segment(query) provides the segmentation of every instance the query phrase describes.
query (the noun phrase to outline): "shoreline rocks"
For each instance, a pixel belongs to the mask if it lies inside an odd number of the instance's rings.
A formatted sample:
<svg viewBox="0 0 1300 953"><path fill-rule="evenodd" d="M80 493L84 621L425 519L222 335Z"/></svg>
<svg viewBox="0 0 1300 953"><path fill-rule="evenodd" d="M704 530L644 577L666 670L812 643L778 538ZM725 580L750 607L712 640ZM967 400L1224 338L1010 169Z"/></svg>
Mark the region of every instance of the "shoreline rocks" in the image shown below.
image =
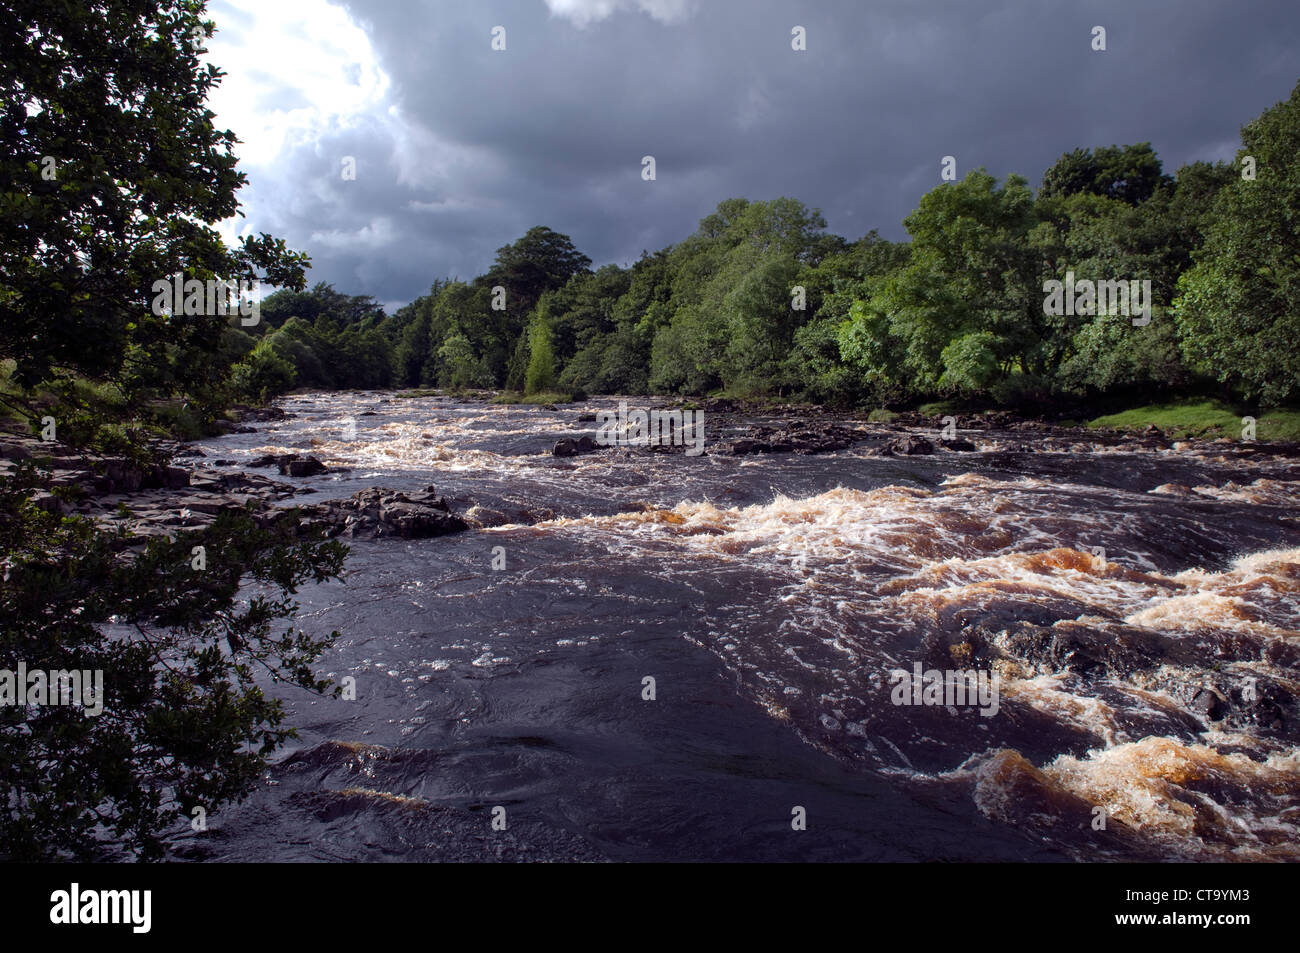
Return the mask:
<svg viewBox="0 0 1300 953"><path fill-rule="evenodd" d="M283 509L277 505L294 497L318 492L312 487L297 487L254 473L216 469L198 464L189 468L173 464L174 458L189 456L181 446L163 440L152 447L157 463L141 464L127 458L103 457L25 435L0 434L0 479L24 460L37 460L52 473L51 487L71 491L65 495L43 490L33 495L33 503L51 513L90 518L106 528L124 530L117 548L126 551L146 544L151 538L205 528L225 512L250 512L255 519L271 518ZM449 504L429 487L412 495L378 486L362 490L345 499L298 505L299 529L304 533L319 527L327 537L421 539L469 529L470 523L451 512ZM331 471L316 456L292 454L267 455L245 465L249 467L277 466L281 475L307 477Z"/></svg>

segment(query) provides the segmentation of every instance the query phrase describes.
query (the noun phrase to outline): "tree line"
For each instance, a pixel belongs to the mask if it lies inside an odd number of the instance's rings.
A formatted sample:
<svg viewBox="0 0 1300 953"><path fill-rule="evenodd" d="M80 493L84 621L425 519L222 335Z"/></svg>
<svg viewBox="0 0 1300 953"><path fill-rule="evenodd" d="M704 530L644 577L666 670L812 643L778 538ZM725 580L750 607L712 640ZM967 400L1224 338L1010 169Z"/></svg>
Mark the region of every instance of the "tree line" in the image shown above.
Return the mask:
<svg viewBox="0 0 1300 953"><path fill-rule="evenodd" d="M1294 294L1300 287L1300 84L1290 96L1242 128L1242 147L1234 162L1192 162L1169 176L1149 143L1073 150L1046 171L1037 192L1018 174L999 180L981 168L931 190L904 222L910 241L892 243L873 231L853 242L828 232L821 213L792 198L758 201L727 198L684 240L623 267L611 263L595 269L567 236L540 225L498 252L492 267L473 280L439 279L426 294L389 315L370 297L343 295L324 283L306 291L280 290L263 301L261 327L227 329L222 351L232 363L231 384L241 394L265 397L293 388L495 388L528 393L724 395L887 406L938 398L958 398L1008 406L1039 406L1048 401L1206 393L1276 406L1300 395L1300 311ZM1044 307L1046 283L1069 275L1092 281L1151 282L1151 320L1136 326L1128 315L1090 306L1057 314Z"/></svg>

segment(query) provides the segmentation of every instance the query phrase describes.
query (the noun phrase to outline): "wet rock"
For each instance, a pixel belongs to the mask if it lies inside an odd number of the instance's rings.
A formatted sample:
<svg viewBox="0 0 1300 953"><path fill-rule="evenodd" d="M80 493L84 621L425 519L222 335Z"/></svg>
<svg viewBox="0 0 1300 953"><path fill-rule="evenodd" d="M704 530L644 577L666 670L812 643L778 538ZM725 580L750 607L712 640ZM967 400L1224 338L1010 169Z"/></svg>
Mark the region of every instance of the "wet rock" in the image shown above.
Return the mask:
<svg viewBox="0 0 1300 953"><path fill-rule="evenodd" d="M465 520L451 512L446 500L427 493L412 495L382 487L373 487L356 493L346 500L334 500L305 506L298 509L303 527L320 527L328 537L343 535L350 537L399 537L405 539L420 539L462 531L470 526Z"/></svg>
<svg viewBox="0 0 1300 953"><path fill-rule="evenodd" d="M67 502L49 492L41 491L34 494L31 498L32 504L37 508L54 515L66 515L71 509Z"/></svg>
<svg viewBox="0 0 1300 953"><path fill-rule="evenodd" d="M277 467L280 474L298 477L310 476L330 471L327 467L313 455L290 454L265 454L249 461L245 466L253 468Z"/></svg>
<svg viewBox="0 0 1300 953"><path fill-rule="evenodd" d="M582 412L577 418L577 422L595 422L597 418L596 414L593 412Z"/></svg>
<svg viewBox="0 0 1300 953"><path fill-rule="evenodd" d="M959 438L950 440L940 440L940 446L947 450L958 452L973 452L977 450L976 444L968 440Z"/></svg>
<svg viewBox="0 0 1300 953"><path fill-rule="evenodd" d="M735 456L763 453L781 453L814 454L843 450L862 440L865 435L861 430L834 424L814 424L799 422L779 428L759 426L749 427L744 435L723 445L723 451Z"/></svg>
<svg viewBox="0 0 1300 953"><path fill-rule="evenodd" d="M1228 701L1218 690L1207 686L1197 693L1191 701L1192 708L1213 722L1221 720L1229 713L1229 706Z"/></svg>
<svg viewBox="0 0 1300 953"><path fill-rule="evenodd" d="M231 412L237 421L274 421L283 420L295 416L276 406L256 407L242 404L231 407Z"/></svg>
<svg viewBox="0 0 1300 953"><path fill-rule="evenodd" d="M306 477L328 472L328 468L318 459L314 456L310 455L299 457L295 455L279 462L279 474L295 477Z"/></svg>
<svg viewBox="0 0 1300 953"><path fill-rule="evenodd" d="M505 525L512 522L504 512L477 505L470 508L465 514L465 519L471 526L482 527L491 527Z"/></svg>
<svg viewBox="0 0 1300 953"><path fill-rule="evenodd" d="M557 457L570 457L593 452L601 448L591 436L584 435L576 440L569 438L562 439L555 444L552 450L552 454Z"/></svg>
<svg viewBox="0 0 1300 953"><path fill-rule="evenodd" d="M190 480L190 473L186 468L171 466L166 466L162 468L163 472L163 481L166 487L170 489L180 489L189 486Z"/></svg>
<svg viewBox="0 0 1300 953"><path fill-rule="evenodd" d="M878 451L879 455L886 456L898 454L903 455L924 455L933 454L934 446L928 439L915 435L907 435L894 440Z"/></svg>
<svg viewBox="0 0 1300 953"><path fill-rule="evenodd" d="M1089 677L1125 679L1137 672L1153 670L1167 659L1171 644L1165 636L1144 630L1115 624L1086 625L1062 622L1055 625L1021 623L1012 626L995 640L1009 657L1030 665L1040 672L1051 673L1070 671Z"/></svg>
<svg viewBox="0 0 1300 953"><path fill-rule="evenodd" d="M202 529L227 512L246 512L258 523L269 523L285 512L273 505L302 491L258 474L199 466L189 469L166 462L142 465L127 459L94 457L51 445L47 457L61 459L67 466L53 469L54 484L80 492L72 503L46 491L35 498L37 505L65 515L73 510L108 527L120 527L126 533L114 544L124 558L134 558L151 538L170 537L178 531ZM360 491L349 499L309 505L299 509L299 532L323 528L327 536L423 538L459 531L469 527L436 493L431 484L422 492L408 494L378 487ZM251 463L277 466L289 476L303 476L328 471L314 455L268 455ZM31 452L24 441L18 439L14 453ZM236 461L217 461L230 466Z"/></svg>
<svg viewBox="0 0 1300 953"><path fill-rule="evenodd" d="M35 441L26 440L15 436L11 437L0 438L0 458L11 460L21 460L30 458L33 454L33 449L32 445Z"/></svg>

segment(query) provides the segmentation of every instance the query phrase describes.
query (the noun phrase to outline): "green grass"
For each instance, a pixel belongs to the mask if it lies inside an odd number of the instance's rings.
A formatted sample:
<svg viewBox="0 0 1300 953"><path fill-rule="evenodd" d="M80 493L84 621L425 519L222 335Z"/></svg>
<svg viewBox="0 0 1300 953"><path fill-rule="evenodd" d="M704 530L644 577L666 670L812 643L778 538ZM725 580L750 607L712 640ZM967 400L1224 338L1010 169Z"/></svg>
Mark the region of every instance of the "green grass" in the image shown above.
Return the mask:
<svg viewBox="0 0 1300 953"><path fill-rule="evenodd" d="M957 401L947 400L923 404L917 408L917 413L926 416L935 416L960 415L969 408Z"/></svg>
<svg viewBox="0 0 1300 953"><path fill-rule="evenodd" d="M0 395L11 399L16 406L0 402L0 427L11 432L40 432L39 421L47 410L52 411L58 403L58 391L50 386L27 390L21 387L12 379L17 364L11 358L0 362ZM89 412L103 414L111 418L122 418L125 408L125 398L116 384L91 380L75 376L61 378L60 385L65 386L73 405L85 408ZM25 411L20 407L24 402L30 406L30 411ZM58 420L58 427L63 427L67 420Z"/></svg>
<svg viewBox="0 0 1300 953"><path fill-rule="evenodd" d="M1256 416L1256 440L1300 441L1300 410L1278 409L1263 412L1247 410L1242 413L1219 401L1203 400L1175 402L1143 406L1096 418L1088 423L1088 427L1142 430L1153 424L1169 436L1175 438L1200 437L1210 439L1221 437L1241 439L1243 427L1242 418L1248 415Z"/></svg>
<svg viewBox="0 0 1300 953"><path fill-rule="evenodd" d="M189 406L187 402L173 400L157 401L150 409L153 418L151 430L160 435L187 441L197 440L220 432L216 427L205 427L201 419Z"/></svg>
<svg viewBox="0 0 1300 953"><path fill-rule="evenodd" d="M559 392L541 392L527 395L516 392L505 391L492 398L490 402L494 404L520 404L535 405L573 403L573 395Z"/></svg>
<svg viewBox="0 0 1300 953"><path fill-rule="evenodd" d="M889 423L897 418L897 413L883 408L872 409L868 415L868 421L874 423Z"/></svg>

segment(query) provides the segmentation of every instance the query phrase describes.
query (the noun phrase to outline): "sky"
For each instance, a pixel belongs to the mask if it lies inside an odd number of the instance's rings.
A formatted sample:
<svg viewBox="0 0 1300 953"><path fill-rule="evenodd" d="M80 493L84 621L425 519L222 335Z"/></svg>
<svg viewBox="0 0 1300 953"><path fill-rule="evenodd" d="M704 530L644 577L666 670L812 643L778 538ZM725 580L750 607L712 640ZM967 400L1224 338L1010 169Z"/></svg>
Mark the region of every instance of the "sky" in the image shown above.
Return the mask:
<svg viewBox="0 0 1300 953"><path fill-rule="evenodd" d="M1291 0L427 0L210 0L208 14L218 28L205 57L227 74L209 102L219 127L238 134L244 217L223 224L225 237L268 231L313 258L309 282L326 281L343 293L372 295L391 310L426 292L437 277L473 278L490 266L497 249L539 224L568 235L596 264L624 264L685 238L722 199L792 197L821 210L831 231L853 240L874 229L887 239L906 239L903 220L925 192L939 184L943 158L953 156L958 176L980 166L999 178L1021 173L1036 187L1045 169L1072 148L1150 141L1170 174L1186 162L1234 158L1241 125L1290 94L1300 77L1300 3ZM644 177L646 156L654 157L654 179Z"/></svg>

